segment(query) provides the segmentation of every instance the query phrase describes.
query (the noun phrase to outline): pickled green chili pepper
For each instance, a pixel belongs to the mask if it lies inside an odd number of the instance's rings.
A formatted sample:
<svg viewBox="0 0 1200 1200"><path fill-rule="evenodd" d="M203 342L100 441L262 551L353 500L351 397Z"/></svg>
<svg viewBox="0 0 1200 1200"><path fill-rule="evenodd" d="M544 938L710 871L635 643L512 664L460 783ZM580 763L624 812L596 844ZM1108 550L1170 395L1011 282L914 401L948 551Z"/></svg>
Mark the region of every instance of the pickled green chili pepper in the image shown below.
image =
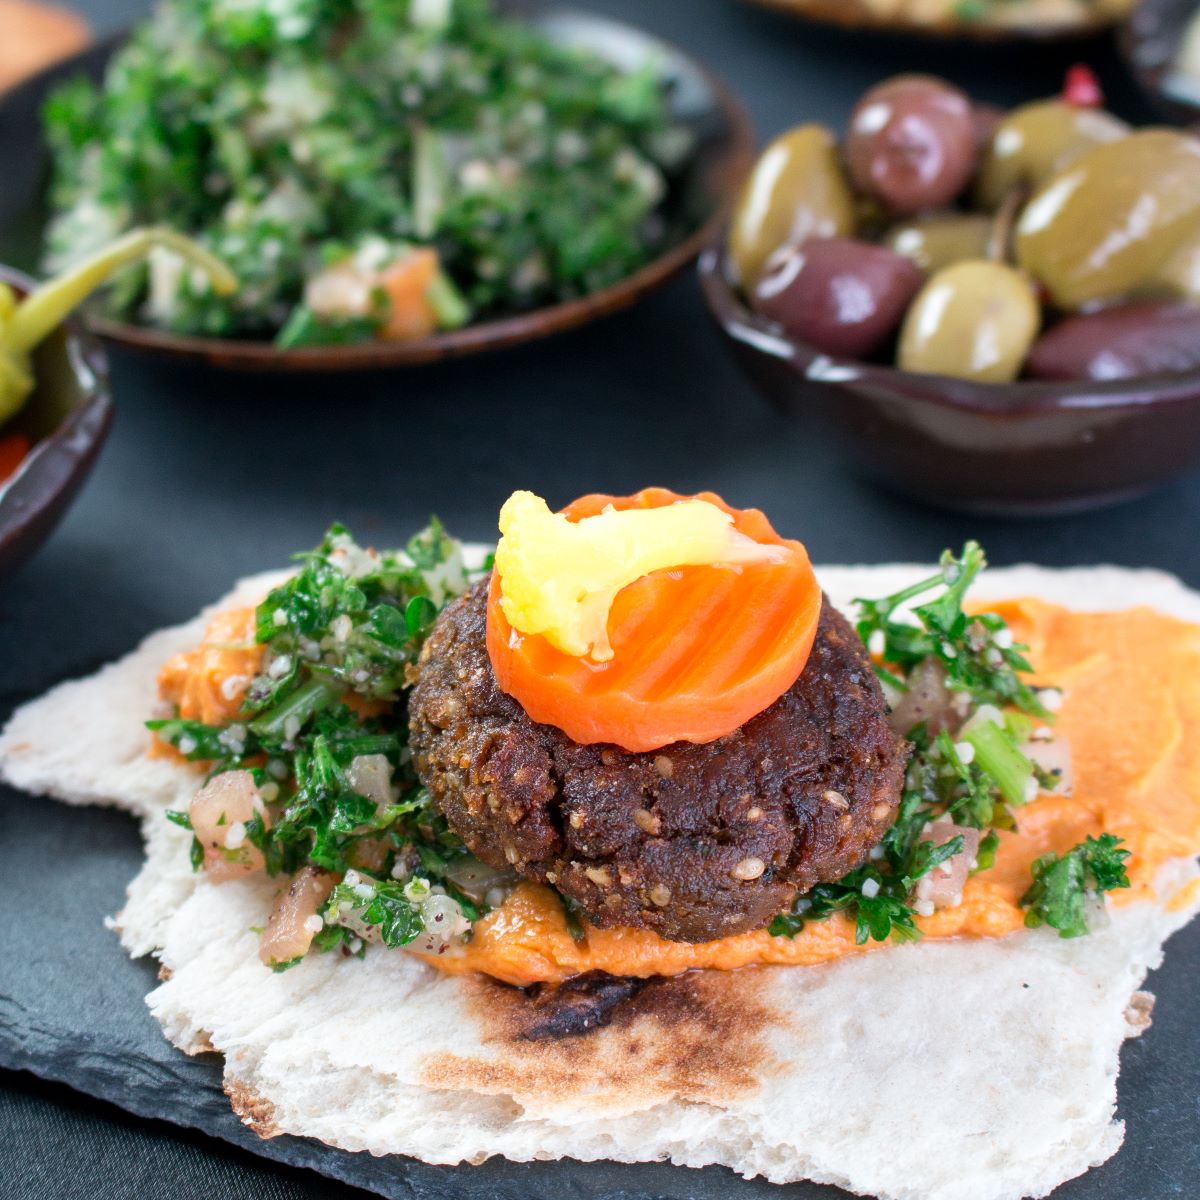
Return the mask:
<svg viewBox="0 0 1200 1200"><path fill-rule="evenodd" d="M191 239L166 228L149 228L132 231L54 279L42 284L21 300L10 286L0 281L0 425L19 411L34 388L32 357L33 351L77 306L121 268L143 258L155 247L169 249L206 274L218 295L227 295L236 290L236 279L226 265Z"/></svg>

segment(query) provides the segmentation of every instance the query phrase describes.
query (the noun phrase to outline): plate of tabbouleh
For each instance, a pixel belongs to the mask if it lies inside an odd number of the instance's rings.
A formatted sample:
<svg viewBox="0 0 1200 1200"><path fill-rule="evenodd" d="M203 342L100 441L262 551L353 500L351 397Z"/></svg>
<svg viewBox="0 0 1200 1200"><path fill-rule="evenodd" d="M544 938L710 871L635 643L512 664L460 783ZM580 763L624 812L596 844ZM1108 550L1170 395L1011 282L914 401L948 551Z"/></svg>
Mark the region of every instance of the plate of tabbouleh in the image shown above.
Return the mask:
<svg viewBox="0 0 1200 1200"><path fill-rule="evenodd" d="M601 17L479 0L162 0L149 19L125 36L30 81L0 103L0 136L38 145L42 170L24 172L26 188L0 212L0 255L46 273L64 268L134 225L167 224L194 237L233 269L240 287L224 297L168 250L118 280L91 314L103 336L124 344L237 368L336 369L420 362L518 342L570 327L630 302L687 264L712 232L751 152L753 137L740 106L705 68L649 35Z"/></svg>

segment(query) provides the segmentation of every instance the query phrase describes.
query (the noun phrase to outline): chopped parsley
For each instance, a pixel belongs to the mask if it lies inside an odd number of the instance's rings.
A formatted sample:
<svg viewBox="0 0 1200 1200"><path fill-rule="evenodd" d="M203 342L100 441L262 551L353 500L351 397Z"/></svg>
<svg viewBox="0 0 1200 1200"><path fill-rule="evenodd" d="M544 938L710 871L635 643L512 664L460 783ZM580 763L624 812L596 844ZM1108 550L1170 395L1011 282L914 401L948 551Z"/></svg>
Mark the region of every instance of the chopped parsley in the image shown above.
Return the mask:
<svg viewBox="0 0 1200 1200"><path fill-rule="evenodd" d="M953 11L956 19L965 22L976 22L994 18L998 9L1016 4L1019 0L955 0ZM1085 0L1086 4L1093 0ZM1031 25L1036 23L1031 20Z"/></svg>
<svg viewBox="0 0 1200 1200"><path fill-rule="evenodd" d="M874 651L878 645L881 678L904 692L907 688L902 675L929 658L942 665L948 688L967 695L975 705L1010 705L1045 720L1050 716L1035 692L1017 673L1032 670L1022 651L1028 648L1011 642L1004 619L993 613L969 614L962 608L966 593L986 565L986 556L978 543L970 541L957 558L948 549L942 553L939 572L880 600L857 599L859 618L855 627L864 643ZM899 616L902 606L931 591L939 594L911 610L915 623Z"/></svg>
<svg viewBox="0 0 1200 1200"><path fill-rule="evenodd" d="M354 941L356 936L352 930L342 925L330 924L314 935L312 943L312 947L321 953L327 953L345 947L350 954L350 946ZM365 951L365 944L359 944L358 954L362 955Z"/></svg>
<svg viewBox="0 0 1200 1200"><path fill-rule="evenodd" d="M1090 837L1061 856L1052 852L1039 857L1032 866L1033 883L1020 902L1027 910L1024 924L1032 929L1046 924L1059 931L1060 938L1073 938L1089 933L1088 914L1089 901L1108 891L1130 887L1130 882L1124 865L1131 852L1120 848L1123 840L1105 832L1097 838Z"/></svg>
<svg viewBox="0 0 1200 1200"><path fill-rule="evenodd" d="M586 938L586 931L581 918L582 908L571 898L559 893L565 924L568 932L575 943L582 943Z"/></svg>
<svg viewBox="0 0 1200 1200"><path fill-rule="evenodd" d="M245 839L262 853L268 874L293 874L306 865L369 881L360 893L340 883L333 894L359 925L376 930L386 946L406 944L422 931L422 901L433 888L458 898L465 916L479 916L479 908L455 891L447 873L470 857L418 782L408 751L402 699L420 648L440 608L469 584L459 545L436 520L401 551L378 554L360 547L343 527L334 525L316 550L300 556L301 569L271 592L256 609L255 638L264 648L261 672L250 681L237 720L221 726L174 718L147 722L149 728L191 760L207 762L211 773L249 769L269 810L269 822L257 815L245 823ZM329 926L316 942L325 951L349 942ZM204 858L199 841L193 838L192 861L198 869ZM167 819L190 829L187 813L170 812Z"/></svg>
<svg viewBox="0 0 1200 1200"><path fill-rule="evenodd" d="M390 881L373 881L365 886L370 894L365 897L352 885L344 882L336 885L323 911L334 917L342 905L347 905L361 925L376 928L384 945L390 948L396 948L411 943L424 929L420 905L406 893L405 885Z"/></svg>
<svg viewBox="0 0 1200 1200"><path fill-rule="evenodd" d="M924 835L931 821L944 816L956 825L986 831L975 854L974 872L992 867L1000 841L996 830L1014 830L1019 808L1058 780L1031 761L1021 749L1037 726L1048 726L1054 719L1040 695L1021 676L1032 668L1002 617L994 613L970 613L963 607L967 591L987 564L980 545L968 542L959 556L944 551L938 572L880 600L858 599L857 632L873 654L880 679L899 701L922 672L936 671L945 692L945 711L934 732L925 721L900 730L912 745L898 818L881 842L875 858L834 883L819 884L797 898L791 910L776 917L768 929L772 935L795 937L807 923L843 911L855 921L856 941L912 940L920 936L912 890L925 875L963 850L961 833L938 847ZM1021 903L1030 909L1025 923L1083 932L1084 893L1128 884L1114 883L1126 852L1114 850L1117 840L1106 834L1060 859L1050 856L1034 866L1034 885Z"/></svg>
<svg viewBox="0 0 1200 1200"><path fill-rule="evenodd" d="M819 920L841 910L855 919L857 945L871 940L913 941L920 936L908 898L915 884L931 870L955 855L964 847L961 834L938 846L920 837L932 812L924 807L920 793L909 791L903 798L898 819L882 840L883 858L859 867L835 883L819 884L795 900L791 911L776 917L767 930L771 935L795 937L809 920Z"/></svg>
<svg viewBox="0 0 1200 1200"><path fill-rule="evenodd" d="M999 837L995 830L990 830L981 841L976 854L976 864L971 873L976 873L989 869L994 866L996 855L999 845Z"/></svg>

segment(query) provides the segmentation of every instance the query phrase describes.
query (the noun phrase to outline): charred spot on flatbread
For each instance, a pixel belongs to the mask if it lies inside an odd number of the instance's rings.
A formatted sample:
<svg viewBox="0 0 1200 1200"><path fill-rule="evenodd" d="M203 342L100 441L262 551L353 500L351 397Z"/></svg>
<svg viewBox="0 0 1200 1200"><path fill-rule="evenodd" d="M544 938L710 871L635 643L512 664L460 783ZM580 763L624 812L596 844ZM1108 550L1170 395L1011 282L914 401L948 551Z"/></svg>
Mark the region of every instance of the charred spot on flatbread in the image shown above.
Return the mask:
<svg viewBox="0 0 1200 1200"><path fill-rule="evenodd" d="M527 1024L517 1036L528 1041L584 1035L591 1030L609 1024L618 1007L629 1000L646 984L646 980L624 976L616 976L603 971L590 971L577 976L558 986L534 985L522 990L529 999Z"/></svg>
<svg viewBox="0 0 1200 1200"><path fill-rule="evenodd" d="M607 1012L605 1022L584 1032L555 1036L546 1032L545 1001L528 992L481 977L463 978L468 1014L483 1052L477 1056L442 1054L425 1060L422 1081L434 1089L506 1094L519 1103L538 1095L576 1093L603 1105L605 1097L620 1096L623 1103L652 1103L675 1099L727 1103L731 1098L754 1093L776 1069L765 1034L782 1020L763 991L768 973L752 970L724 973L699 971L641 982Z"/></svg>

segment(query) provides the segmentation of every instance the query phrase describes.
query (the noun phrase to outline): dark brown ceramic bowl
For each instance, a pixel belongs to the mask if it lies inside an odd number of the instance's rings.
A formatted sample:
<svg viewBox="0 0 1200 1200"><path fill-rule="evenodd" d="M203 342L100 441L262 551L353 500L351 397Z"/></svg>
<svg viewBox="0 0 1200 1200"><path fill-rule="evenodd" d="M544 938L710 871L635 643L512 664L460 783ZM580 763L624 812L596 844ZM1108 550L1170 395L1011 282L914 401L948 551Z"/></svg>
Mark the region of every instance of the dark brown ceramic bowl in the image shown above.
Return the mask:
<svg viewBox="0 0 1200 1200"><path fill-rule="evenodd" d="M769 401L791 416L829 432L852 466L893 490L940 505L973 512L1035 515L1076 511L1113 503L1146 492L1200 461L1200 371L1109 382L981 384L938 376L913 374L886 366L836 360L784 335L773 323L750 310L730 282L719 241L700 257L700 276L707 301L737 360Z"/></svg>
<svg viewBox="0 0 1200 1200"><path fill-rule="evenodd" d="M899 13L880 14L862 0L747 0L751 3L796 17L849 28L917 36L981 41L1074 39L1093 34L1116 23L1120 15L1086 14L1075 20L1028 23L950 19L934 22ZM1130 8L1137 0L1128 0Z"/></svg>
<svg viewBox="0 0 1200 1200"><path fill-rule="evenodd" d="M1174 69L1174 64L1187 25L1199 10L1195 0L1144 0L1121 27L1118 39L1119 49L1132 74L1154 105L1169 119L1184 124L1200 124L1200 79L1184 75Z"/></svg>
<svg viewBox="0 0 1200 1200"><path fill-rule="evenodd" d="M23 408L3 429L4 433L23 432L34 445L15 475L0 485L0 579L14 572L49 535L70 504L92 466L109 429L113 413L104 354L96 338L76 319L70 319L41 344L35 355L37 387ZM24 294L33 282L21 274L0 266L0 278Z"/></svg>
<svg viewBox="0 0 1200 1200"><path fill-rule="evenodd" d="M588 296L413 341L279 350L268 342L183 336L94 316L89 323L105 339L134 350L240 371L317 372L374 369L408 366L515 345L575 327L625 307L669 280L692 262L723 221L727 205L754 158L756 140L748 116L738 100L712 72L676 48L630 26L587 13L509 3L556 41L585 46L619 64L638 63L653 55L674 84L670 103L675 119L695 134L697 151L674 183L661 211L669 229L668 249L619 283ZM32 267L37 261L41 241L42 205L47 163L39 116L46 95L64 79L82 73L97 80L121 39L117 39L35 77L0 101L0 155L13 162L18 182L28 194L18 200L0 195L0 251Z"/></svg>

